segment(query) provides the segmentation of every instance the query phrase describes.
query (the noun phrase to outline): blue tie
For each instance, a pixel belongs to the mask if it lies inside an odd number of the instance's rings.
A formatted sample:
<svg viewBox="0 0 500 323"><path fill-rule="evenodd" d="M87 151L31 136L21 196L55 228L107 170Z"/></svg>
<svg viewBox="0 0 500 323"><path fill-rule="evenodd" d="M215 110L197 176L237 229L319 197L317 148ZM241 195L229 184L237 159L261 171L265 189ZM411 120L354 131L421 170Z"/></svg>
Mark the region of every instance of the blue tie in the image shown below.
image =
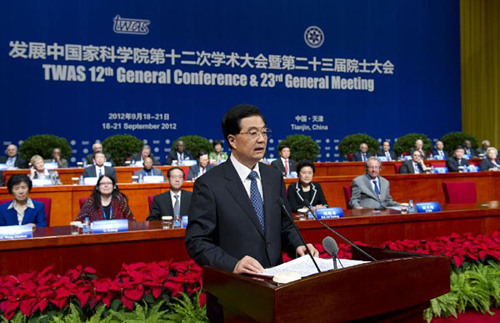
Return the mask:
<svg viewBox="0 0 500 323"><path fill-rule="evenodd" d="M98 177L99 179L102 175L102 170L103 169L99 168L99 173Z"/></svg>
<svg viewBox="0 0 500 323"><path fill-rule="evenodd" d="M374 185L375 189L375 193L377 194L378 197L380 195L380 191L379 189L377 180L373 180Z"/></svg>
<svg viewBox="0 0 500 323"><path fill-rule="evenodd" d="M264 232L265 226L264 221L264 217L263 202L262 198L258 189L257 182L258 175L256 171L251 171L248 177L251 180L250 195L251 202L256 213L259 221Z"/></svg>

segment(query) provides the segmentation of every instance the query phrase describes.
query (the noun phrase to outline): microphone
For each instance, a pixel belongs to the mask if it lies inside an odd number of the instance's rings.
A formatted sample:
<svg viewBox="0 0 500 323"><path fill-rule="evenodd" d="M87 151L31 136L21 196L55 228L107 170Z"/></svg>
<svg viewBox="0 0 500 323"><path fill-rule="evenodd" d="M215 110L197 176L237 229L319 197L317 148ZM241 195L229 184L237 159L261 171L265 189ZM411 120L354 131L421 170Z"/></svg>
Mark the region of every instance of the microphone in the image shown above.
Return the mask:
<svg viewBox="0 0 500 323"><path fill-rule="evenodd" d="M310 204L309 200L305 199L304 200L304 204L305 202L306 206L312 214L314 219L330 231L353 247L354 248L370 259L374 261L378 261L376 259L357 246L349 240L336 231L325 224L320 220L317 217L313 209Z"/></svg>
<svg viewBox="0 0 500 323"><path fill-rule="evenodd" d="M334 270L338 269L337 266L338 250L339 250L338 246L336 242L332 237L328 236L329 237L325 237L322 241L322 244L324 248L333 258L333 262Z"/></svg>
<svg viewBox="0 0 500 323"><path fill-rule="evenodd" d="M293 225L303 244L306 248L306 252L310 257L314 264L319 274L321 271L314 258L310 252L299 230L295 224L293 218L288 211L285 206L284 201L281 197L278 197L278 198L276 201L282 208L291 220Z"/></svg>

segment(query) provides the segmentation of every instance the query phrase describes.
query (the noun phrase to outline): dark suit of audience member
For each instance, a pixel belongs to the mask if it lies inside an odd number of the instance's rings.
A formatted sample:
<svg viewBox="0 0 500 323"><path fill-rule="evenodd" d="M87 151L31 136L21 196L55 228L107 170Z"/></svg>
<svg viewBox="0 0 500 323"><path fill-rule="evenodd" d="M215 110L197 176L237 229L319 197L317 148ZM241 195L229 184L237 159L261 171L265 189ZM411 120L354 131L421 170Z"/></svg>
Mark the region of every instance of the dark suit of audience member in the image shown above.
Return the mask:
<svg viewBox="0 0 500 323"><path fill-rule="evenodd" d="M469 161L463 158L462 157L460 161L454 156L451 157L446 160L446 167L448 168L449 172L459 172L459 167L461 166L468 167L469 165Z"/></svg>
<svg viewBox="0 0 500 323"><path fill-rule="evenodd" d="M308 205L303 201L307 200L310 202L310 206L323 205L327 206L328 204L325 197L320 184L313 182L310 183L310 189L307 193L303 191L299 181L293 184L289 185L287 195L289 201L293 212L298 212L296 211Z"/></svg>
<svg viewBox="0 0 500 323"><path fill-rule="evenodd" d="M424 173L424 171L420 163L414 163L414 161L412 160L405 160L400 168L399 173L402 174L407 174ZM415 164L417 168L418 168L418 172L415 172Z"/></svg>
<svg viewBox="0 0 500 323"><path fill-rule="evenodd" d="M9 158L13 158L14 159L13 163L13 167L25 169L28 168L28 164L26 160L22 158L19 157L19 155L15 155L14 157L4 156L0 156L0 164L8 164L9 160Z"/></svg>
<svg viewBox="0 0 500 323"><path fill-rule="evenodd" d="M92 165L94 166L88 166L88 167L84 169L83 176L84 178L89 177L98 177L96 166ZM112 167L107 166L103 166L104 170L104 174L101 174L101 176L104 175L108 175L106 176L113 177L116 181L116 173L114 168Z"/></svg>
<svg viewBox="0 0 500 323"><path fill-rule="evenodd" d="M379 151L377 154L377 156L381 157L390 157L390 160L388 158L388 161L393 161L397 161L397 156L395 152L393 151L388 151L389 156L387 156L386 152L384 151Z"/></svg>
<svg viewBox="0 0 500 323"><path fill-rule="evenodd" d="M465 154L470 155L470 158L473 158L477 156L476 154L476 150L475 150L472 148L464 148L465 152Z"/></svg>
<svg viewBox="0 0 500 323"><path fill-rule="evenodd" d="M92 153L93 154L88 154L85 159L86 159L87 164L91 165L95 162L93 160L94 154ZM111 158L111 155L107 153L105 153L106 161L111 163L113 166L114 164Z"/></svg>
<svg viewBox="0 0 500 323"><path fill-rule="evenodd" d="M146 220L148 221L157 220L161 220L161 216L174 216L174 212L173 197L174 192L170 190L166 192L155 196L151 206L149 215ZM190 203L192 194L191 192L183 190L179 191L180 197L180 211L179 215L187 215L188 213Z"/></svg>
<svg viewBox="0 0 500 323"><path fill-rule="evenodd" d="M189 151L185 151L181 153L180 153L176 150L171 150L168 155L166 161L166 165L172 165L172 161L175 160L179 161L179 157L181 161L184 160L192 160L194 159Z"/></svg>
<svg viewBox="0 0 500 323"><path fill-rule="evenodd" d="M0 186L4 186L5 185L4 182L4 178L3 173L4 172L0 171Z"/></svg>
<svg viewBox="0 0 500 323"><path fill-rule="evenodd" d="M448 158L448 154L447 152L443 150L439 151L435 149L431 151L433 156L438 155L444 156L445 159Z"/></svg>
<svg viewBox="0 0 500 323"><path fill-rule="evenodd" d="M138 170L133 174L136 176L140 176L142 175L143 177L148 176L163 176L163 172L160 169L156 168L151 168L148 172L145 168L141 168L143 169Z"/></svg>
<svg viewBox="0 0 500 323"><path fill-rule="evenodd" d="M131 160L137 162L143 162L142 156L140 152L139 153L135 153L131 156ZM152 158L153 162L153 165L158 166L160 165L160 162L152 153L148 155L150 156L148 157Z"/></svg>
<svg viewBox="0 0 500 323"><path fill-rule="evenodd" d="M203 174L200 173L201 166L198 164L191 166L188 173L187 180L192 180L204 174L214 167L215 166L211 164L207 164L203 173Z"/></svg>
<svg viewBox="0 0 500 323"><path fill-rule="evenodd" d="M284 174L285 177L291 173L292 172L296 172L297 170L297 164L294 160L290 159L288 159L288 163L289 167L288 172L287 174L286 171L284 163L282 158L280 156L279 158L271 163L271 166L280 170L282 174Z"/></svg>
<svg viewBox="0 0 500 323"><path fill-rule="evenodd" d="M492 160L491 160L487 158L483 160L482 161L480 164L480 171L488 171L491 169L495 169L500 170L500 162L498 159Z"/></svg>
<svg viewBox="0 0 500 323"><path fill-rule="evenodd" d="M358 152L354 154L352 161L364 161L368 160L369 156L370 158L371 156L367 151L364 155L360 152ZM364 156L364 160L363 158Z"/></svg>

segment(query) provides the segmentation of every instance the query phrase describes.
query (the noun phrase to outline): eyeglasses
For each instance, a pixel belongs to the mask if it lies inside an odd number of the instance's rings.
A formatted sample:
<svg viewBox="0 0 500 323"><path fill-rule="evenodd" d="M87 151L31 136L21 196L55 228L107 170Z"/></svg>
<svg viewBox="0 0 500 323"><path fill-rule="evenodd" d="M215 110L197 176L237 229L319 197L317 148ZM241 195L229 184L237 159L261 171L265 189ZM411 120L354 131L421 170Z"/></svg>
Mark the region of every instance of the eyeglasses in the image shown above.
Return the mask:
<svg viewBox="0 0 500 323"><path fill-rule="evenodd" d="M98 185L103 186L111 186L114 184L111 182L102 182Z"/></svg>
<svg viewBox="0 0 500 323"><path fill-rule="evenodd" d="M259 134L266 138L268 135L272 133L272 130L269 128L262 128L260 131L256 129L248 130L250 131L238 133L239 134L245 134L249 136L250 136L251 139L256 139L259 135Z"/></svg>

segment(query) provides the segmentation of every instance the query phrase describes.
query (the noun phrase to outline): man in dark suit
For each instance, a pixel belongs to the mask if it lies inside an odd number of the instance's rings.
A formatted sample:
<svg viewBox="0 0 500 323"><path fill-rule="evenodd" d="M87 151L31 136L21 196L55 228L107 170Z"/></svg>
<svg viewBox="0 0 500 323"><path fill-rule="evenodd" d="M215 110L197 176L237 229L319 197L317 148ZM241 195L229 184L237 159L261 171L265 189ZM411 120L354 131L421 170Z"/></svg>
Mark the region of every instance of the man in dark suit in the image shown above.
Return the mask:
<svg viewBox="0 0 500 323"><path fill-rule="evenodd" d="M448 154L445 150L444 152L444 145L442 141L437 141L435 145L435 149L432 152L433 156L437 155L442 156L443 156L444 159L448 158Z"/></svg>
<svg viewBox="0 0 500 323"><path fill-rule="evenodd" d="M22 168L28 168L28 164L27 161L19 157L18 152L17 146L16 146L12 144L7 147L5 156L0 156L0 164L5 164L9 167Z"/></svg>
<svg viewBox="0 0 500 323"><path fill-rule="evenodd" d="M105 161L106 163L106 158L104 153L102 152L98 152L94 154L93 163L93 165L88 167L84 169L83 176L84 178L89 177L99 177L105 175L112 177L116 180L116 173L114 167L104 166Z"/></svg>
<svg viewBox="0 0 500 323"><path fill-rule="evenodd" d="M368 146L366 143L362 143L360 146L360 151L354 154L352 161L367 161L370 156L370 155L368 152Z"/></svg>
<svg viewBox="0 0 500 323"><path fill-rule="evenodd" d="M481 144L481 148L478 148L476 151L476 155L477 157L486 158L486 156L488 148L490 148L490 144L489 140L483 140Z"/></svg>
<svg viewBox="0 0 500 323"><path fill-rule="evenodd" d="M469 166L469 162L465 159L463 157L465 153L464 147L460 146L456 146L454 149L454 156L451 157L447 159L446 164L447 169L448 168L449 172L460 172L465 171L468 166Z"/></svg>
<svg viewBox="0 0 500 323"><path fill-rule="evenodd" d="M271 165L279 170L280 170L283 175L283 177L289 177L292 171L293 172L297 172L297 165L295 161L291 159L290 158L291 152L290 147L286 145L283 145L279 147L279 152L280 158L279 158L271 163Z"/></svg>
<svg viewBox="0 0 500 323"><path fill-rule="evenodd" d="M134 175L139 177L154 176L162 176L163 178L163 173L160 169L156 168L153 167L153 159L150 157L145 157L143 163L143 168L135 172ZM164 182L164 177L163 180Z"/></svg>
<svg viewBox="0 0 500 323"><path fill-rule="evenodd" d="M186 247L189 254L200 266L209 265L213 267L238 274L246 273L253 274L261 273L265 268L275 266L282 262L281 251L285 251L292 256L306 254L306 249L294 228L294 224L277 201L280 197L284 202L284 206L290 211L285 192L285 186L281 172L258 161L264 157L269 130L258 108L250 105L239 105L230 109L223 118L222 126L224 135L232 152L230 159L210 171L195 181L189 212L189 220L186 232ZM210 319L216 321L223 319L223 315L214 296L207 294L208 307L207 312ZM309 249L314 256L319 252L309 243Z"/></svg>
<svg viewBox="0 0 500 323"><path fill-rule="evenodd" d="M384 141L382 146L382 150L379 152L378 152L377 156L382 157L386 157L387 159L387 161L397 161L397 156L395 152L390 150L390 144L388 141Z"/></svg>
<svg viewBox="0 0 500 323"><path fill-rule="evenodd" d="M155 196L152 203L147 221L160 220L162 216L174 216L176 212L180 215L187 215L191 199L192 193L181 189L184 181L184 173L182 169L178 167L172 167L167 173L168 181L170 185L170 190L164 193Z"/></svg>
<svg viewBox="0 0 500 323"><path fill-rule="evenodd" d="M352 186L352 195L349 204L350 208L357 209L369 208L370 209L384 208L392 206L397 206L400 204L392 200L390 193L390 186L388 181L379 175L381 168L381 163L375 156L368 159L365 166L366 173L353 179Z"/></svg>
<svg viewBox="0 0 500 323"><path fill-rule="evenodd" d="M113 162L110 154L106 153L104 153L103 149L103 147L101 143L95 142L92 146L93 153L89 154L86 156L86 160L87 164L92 164L94 159L94 154L100 152L101 152L105 154L106 161L111 162L109 163L113 164Z"/></svg>
<svg viewBox="0 0 500 323"><path fill-rule="evenodd" d="M187 178L189 180L194 180L203 175L208 171L214 167L214 165L210 164L209 161L209 156L207 152L201 151L198 153L197 160L197 164L194 165L189 168L189 170Z"/></svg>
<svg viewBox="0 0 500 323"><path fill-rule="evenodd" d="M154 156L151 152L151 147L148 145L144 145L140 153L135 153L131 156L131 160L134 164L139 162L143 164L146 157L150 157L152 160L154 165L158 166L160 163Z"/></svg>
<svg viewBox="0 0 500 323"><path fill-rule="evenodd" d="M469 140L465 140L463 144L463 146L465 153L466 154L470 156L470 158L472 158L476 157L476 152L472 147L471 141Z"/></svg>
<svg viewBox="0 0 500 323"><path fill-rule="evenodd" d="M427 169L423 161L420 151L416 150L414 150L412 154L412 159L403 161L402 165L399 171L400 174L418 174L425 173Z"/></svg>
<svg viewBox="0 0 500 323"><path fill-rule="evenodd" d="M172 165L172 161L176 160L178 164L184 160L192 160L193 158L190 152L185 150L185 144L182 140L178 140L175 145L176 147L175 149L170 151L166 159L166 165Z"/></svg>

